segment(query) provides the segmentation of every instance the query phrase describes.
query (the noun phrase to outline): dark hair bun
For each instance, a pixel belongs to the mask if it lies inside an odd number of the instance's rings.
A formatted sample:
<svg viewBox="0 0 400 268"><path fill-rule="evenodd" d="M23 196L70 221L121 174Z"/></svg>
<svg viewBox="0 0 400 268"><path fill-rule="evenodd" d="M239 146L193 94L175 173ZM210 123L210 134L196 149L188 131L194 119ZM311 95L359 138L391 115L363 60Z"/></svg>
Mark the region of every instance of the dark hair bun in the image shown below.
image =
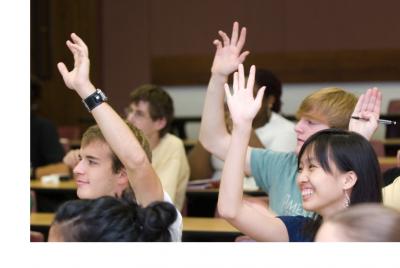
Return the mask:
<svg viewBox="0 0 400 268"><path fill-rule="evenodd" d="M156 241L160 242L165 241L171 241L171 237L170 233L168 229L171 224L176 220L177 216L177 212L175 206L169 203L165 202L161 202L157 201L152 203L146 207L142 208L138 211L138 218L139 228L141 228L139 241Z"/></svg>

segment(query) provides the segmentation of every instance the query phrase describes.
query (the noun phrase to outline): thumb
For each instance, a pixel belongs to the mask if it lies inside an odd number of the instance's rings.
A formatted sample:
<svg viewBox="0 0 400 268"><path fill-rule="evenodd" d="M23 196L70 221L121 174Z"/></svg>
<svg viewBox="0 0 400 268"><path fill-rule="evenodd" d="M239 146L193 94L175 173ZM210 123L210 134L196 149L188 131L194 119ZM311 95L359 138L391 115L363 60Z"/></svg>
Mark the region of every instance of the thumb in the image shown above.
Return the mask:
<svg viewBox="0 0 400 268"><path fill-rule="evenodd" d="M63 78L65 78L68 73L68 70L64 63L60 62L57 65L59 71Z"/></svg>

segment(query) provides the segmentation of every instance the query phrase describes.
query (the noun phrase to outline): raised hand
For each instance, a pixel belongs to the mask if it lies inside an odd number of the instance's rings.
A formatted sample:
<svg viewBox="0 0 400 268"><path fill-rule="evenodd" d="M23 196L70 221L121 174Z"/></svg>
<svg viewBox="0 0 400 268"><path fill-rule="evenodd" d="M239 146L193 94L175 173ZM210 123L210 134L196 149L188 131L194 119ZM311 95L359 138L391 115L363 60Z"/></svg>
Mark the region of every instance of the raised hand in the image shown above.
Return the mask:
<svg viewBox="0 0 400 268"><path fill-rule="evenodd" d="M241 52L242 49L245 43L246 35L246 29L244 26L241 30L239 35L239 23L234 21L231 39L224 31L218 31L218 33L222 39L222 42L217 39L212 42L216 47L216 51L213 63L211 70L213 74L228 76L237 69L239 64L243 62L248 54L250 53L249 51Z"/></svg>
<svg viewBox="0 0 400 268"><path fill-rule="evenodd" d="M378 121L380 114L382 98L382 94L378 88L375 87L371 89L368 89L366 93L361 95L356 105L352 115L362 119L350 119L349 126L349 130L356 132L362 135L367 139L370 140L370 139L376 130L378 126Z"/></svg>
<svg viewBox="0 0 400 268"><path fill-rule="evenodd" d="M65 43L72 53L74 58L74 66L73 70L69 71L68 70L64 63L60 62L57 65L58 69L62 76L65 83L68 88L77 90L81 88L88 87L88 85L91 85L89 78L90 62L88 56L88 49L86 45L81 38L74 33L72 33L71 36L72 42L69 40Z"/></svg>
<svg viewBox="0 0 400 268"><path fill-rule="evenodd" d="M247 126L252 124L252 121L260 108L263 95L265 90L265 86L260 89L257 93L256 99L253 96L253 90L255 75L255 65L251 66L249 76L247 81L247 85L245 87L245 78L244 69L242 64L240 64L237 72L234 73L233 90L233 94L230 93L230 89L228 84L225 84L225 92L227 97L227 101L233 123L234 128L237 126Z"/></svg>

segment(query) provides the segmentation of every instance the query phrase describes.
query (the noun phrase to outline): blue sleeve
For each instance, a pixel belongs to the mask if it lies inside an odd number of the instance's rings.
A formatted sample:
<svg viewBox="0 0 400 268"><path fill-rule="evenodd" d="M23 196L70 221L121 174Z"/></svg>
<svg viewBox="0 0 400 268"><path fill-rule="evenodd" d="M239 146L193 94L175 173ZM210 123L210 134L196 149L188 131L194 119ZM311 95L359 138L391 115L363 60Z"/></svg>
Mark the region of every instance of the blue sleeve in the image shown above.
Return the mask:
<svg viewBox="0 0 400 268"><path fill-rule="evenodd" d="M304 232L304 228L305 224L311 221L311 219L306 217L300 216L278 216L279 219L282 220L286 227L288 232L289 238L289 242L313 242L311 234L305 234Z"/></svg>
<svg viewBox="0 0 400 268"><path fill-rule="evenodd" d="M264 191L268 193L273 184L280 183L281 178L290 178L294 166L297 171L297 158L294 153L278 152L273 151L268 149L260 149L254 148L251 152L250 162L251 172L255 180L257 185Z"/></svg>

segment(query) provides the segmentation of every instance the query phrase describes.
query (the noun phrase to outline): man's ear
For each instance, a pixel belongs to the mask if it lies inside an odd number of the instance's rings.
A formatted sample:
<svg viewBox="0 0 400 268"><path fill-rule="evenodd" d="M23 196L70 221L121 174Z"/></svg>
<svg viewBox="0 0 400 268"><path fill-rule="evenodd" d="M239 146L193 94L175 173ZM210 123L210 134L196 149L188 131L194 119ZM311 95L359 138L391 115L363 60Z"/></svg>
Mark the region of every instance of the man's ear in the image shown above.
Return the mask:
<svg viewBox="0 0 400 268"><path fill-rule="evenodd" d="M117 180L117 184L122 185L128 184L129 182L129 180L127 172L125 167L122 167L118 173Z"/></svg>
<svg viewBox="0 0 400 268"><path fill-rule="evenodd" d="M343 176L343 188L344 190L348 190L352 188L353 188L356 183L358 178L357 177L356 173L353 171L347 171Z"/></svg>
<svg viewBox="0 0 400 268"><path fill-rule="evenodd" d="M167 122L166 118L165 117L155 120L156 127L158 131L162 129L166 126Z"/></svg>

